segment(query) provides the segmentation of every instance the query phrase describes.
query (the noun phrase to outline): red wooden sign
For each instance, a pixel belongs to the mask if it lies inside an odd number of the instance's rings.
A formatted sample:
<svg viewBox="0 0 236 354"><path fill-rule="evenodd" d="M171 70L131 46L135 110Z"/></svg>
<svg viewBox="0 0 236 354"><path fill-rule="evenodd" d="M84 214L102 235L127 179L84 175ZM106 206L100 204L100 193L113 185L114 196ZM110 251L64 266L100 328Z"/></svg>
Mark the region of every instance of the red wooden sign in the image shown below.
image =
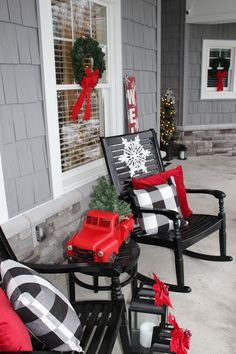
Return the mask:
<svg viewBox="0 0 236 354"><path fill-rule="evenodd" d="M127 110L128 126L128 132L130 133L134 133L139 131L138 124L137 100L137 95L136 88L135 77L132 77L126 76L124 80L125 87L126 103Z"/></svg>

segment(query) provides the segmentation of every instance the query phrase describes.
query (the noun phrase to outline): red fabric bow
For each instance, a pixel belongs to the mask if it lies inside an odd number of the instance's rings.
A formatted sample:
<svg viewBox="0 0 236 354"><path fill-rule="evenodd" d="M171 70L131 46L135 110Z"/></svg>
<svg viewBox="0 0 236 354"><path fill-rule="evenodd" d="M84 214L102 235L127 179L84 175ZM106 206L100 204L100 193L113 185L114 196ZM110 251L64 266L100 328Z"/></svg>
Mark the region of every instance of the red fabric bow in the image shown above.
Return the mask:
<svg viewBox="0 0 236 354"><path fill-rule="evenodd" d="M217 91L223 91L223 80L226 76L227 75L227 71L225 70L217 70L216 74L217 84Z"/></svg>
<svg viewBox="0 0 236 354"><path fill-rule="evenodd" d="M171 333L170 351L172 351L176 353L177 354L187 354L187 350L191 349L190 348L190 342L191 332L188 330L183 331L179 326L176 321L174 316L170 313L168 316L168 321L174 328Z"/></svg>
<svg viewBox="0 0 236 354"><path fill-rule="evenodd" d="M153 273L154 280L156 281L156 284L153 285L153 289L155 292L155 305L158 306L162 306L163 304L172 308L173 308L169 296L169 292L168 287L166 284L159 280L159 279L155 273Z"/></svg>
<svg viewBox="0 0 236 354"><path fill-rule="evenodd" d="M95 69L92 73L91 68L87 68L81 82L82 91L75 104L73 108L72 115L72 120L76 120L77 117L80 110L81 109L84 102L86 99L86 103L85 112L83 118L83 120L89 120L90 118L91 113L90 102L90 94L97 84L99 77L99 69Z"/></svg>

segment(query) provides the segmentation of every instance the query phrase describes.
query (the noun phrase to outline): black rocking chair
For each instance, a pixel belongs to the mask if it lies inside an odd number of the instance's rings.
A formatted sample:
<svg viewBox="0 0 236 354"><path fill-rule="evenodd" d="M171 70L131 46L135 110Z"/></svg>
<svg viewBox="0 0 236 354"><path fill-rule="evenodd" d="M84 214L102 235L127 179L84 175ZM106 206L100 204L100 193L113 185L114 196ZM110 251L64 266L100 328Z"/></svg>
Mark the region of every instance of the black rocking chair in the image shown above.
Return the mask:
<svg viewBox="0 0 236 354"><path fill-rule="evenodd" d="M80 344L87 354L111 354L118 334L120 335L120 340L123 354L130 354L130 348L128 331L126 319L126 314L124 298L122 294L119 280L120 270L107 263L102 264L94 263L78 263L58 265L48 264L32 264L20 262L40 273L55 274L70 274L76 272L93 276L105 276L111 278L112 286L112 293L111 300L71 301L71 303L79 317L83 328L83 336ZM11 260L18 261L16 256L9 244L1 227L0 228L0 260L13 259ZM51 351L36 339L32 337L32 343L34 352L49 352ZM1 277L0 279L0 287L1 285Z"/></svg>
<svg viewBox="0 0 236 354"><path fill-rule="evenodd" d="M224 201L225 195L223 191L204 189L186 189L186 193L201 193L211 195L218 199L219 205L219 211L218 215L192 214L188 220L188 227L184 228L179 228L179 214L175 212L167 210L153 210L133 207L133 211L136 216L142 213L162 214L166 216L174 222L174 229L164 234L159 233L155 235L144 235L140 227L135 228L131 236L138 243L160 246L173 249L175 257L175 262L177 285L169 284L169 290L180 292L188 292L192 289L184 284L184 272L183 255L187 255L192 257L210 261L232 261L232 257L226 255L226 218L224 210ZM119 159L122 155L124 151L124 146L122 138L129 142L139 136L139 142L144 148L150 152L146 159L145 167L146 173L138 173L135 177L144 177L165 171L155 131L151 129L143 132L110 137L102 137L101 142L110 179L116 188L118 193L122 199L130 200L130 188L132 188L129 168L126 163ZM193 245L219 229L219 236L220 254L219 256L204 254L200 254L187 249ZM144 275L139 273L137 278L141 281L153 281Z"/></svg>

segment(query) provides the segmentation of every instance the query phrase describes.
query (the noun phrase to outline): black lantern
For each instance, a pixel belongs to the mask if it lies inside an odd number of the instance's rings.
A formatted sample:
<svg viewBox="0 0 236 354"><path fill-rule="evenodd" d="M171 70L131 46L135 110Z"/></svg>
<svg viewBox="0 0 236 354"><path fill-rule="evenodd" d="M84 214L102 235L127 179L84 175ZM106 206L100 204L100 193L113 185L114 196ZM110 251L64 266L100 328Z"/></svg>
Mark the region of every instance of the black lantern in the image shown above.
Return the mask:
<svg viewBox="0 0 236 354"><path fill-rule="evenodd" d="M187 158L187 150L188 150L186 146L185 145L181 145L179 149L179 159L182 160L186 160Z"/></svg>
<svg viewBox="0 0 236 354"><path fill-rule="evenodd" d="M152 288L148 285L141 283L140 285L133 294L131 302L130 302L128 314L129 314L129 324L131 340L132 348L135 352L142 353L150 353L150 349L153 345L154 339L153 335L155 327L165 328L166 321L167 315L167 309L165 305L159 306L154 305L154 296L155 294ZM148 321L143 322L144 318Z"/></svg>

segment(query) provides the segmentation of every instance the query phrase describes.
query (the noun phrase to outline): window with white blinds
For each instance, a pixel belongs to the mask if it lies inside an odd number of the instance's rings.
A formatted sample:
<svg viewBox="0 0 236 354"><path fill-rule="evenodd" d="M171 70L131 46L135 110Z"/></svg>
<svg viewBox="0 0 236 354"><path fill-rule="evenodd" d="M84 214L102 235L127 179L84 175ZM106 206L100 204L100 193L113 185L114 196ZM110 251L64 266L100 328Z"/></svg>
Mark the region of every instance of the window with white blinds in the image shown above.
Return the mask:
<svg viewBox="0 0 236 354"><path fill-rule="evenodd" d="M229 69L226 76L223 80L223 84L224 90L229 90L231 86L230 84L231 70L231 62L232 48L210 48L209 51L209 65L208 70L207 87L215 89L217 86L217 79L214 71L213 70L212 65L215 59L222 57L225 59L229 66ZM223 68L219 66L219 70L222 70Z"/></svg>
<svg viewBox="0 0 236 354"><path fill-rule="evenodd" d="M235 59L236 41L218 40L203 40L202 61L202 67L201 90L201 99L216 99L235 98L236 93L235 84ZM229 68L223 80L223 91L217 91L218 80L212 66L214 61L219 58L224 58L227 63ZM219 65L218 69L220 70L225 69Z"/></svg>
<svg viewBox="0 0 236 354"><path fill-rule="evenodd" d="M101 156L99 137L104 134L104 119L105 103L103 97L104 84L108 84L107 73L107 69L109 64L107 60L107 8L95 1L81 0L51 0L52 15L53 23L53 31L55 66L57 93L58 117L60 144L62 172L65 172L100 158ZM82 120L84 113L84 108L80 111L77 122L72 121L72 109L80 93L80 86L74 82L71 52L75 39L82 36L90 36L98 41L105 54L106 66L106 70L95 89L91 95L91 118L87 121Z"/></svg>

